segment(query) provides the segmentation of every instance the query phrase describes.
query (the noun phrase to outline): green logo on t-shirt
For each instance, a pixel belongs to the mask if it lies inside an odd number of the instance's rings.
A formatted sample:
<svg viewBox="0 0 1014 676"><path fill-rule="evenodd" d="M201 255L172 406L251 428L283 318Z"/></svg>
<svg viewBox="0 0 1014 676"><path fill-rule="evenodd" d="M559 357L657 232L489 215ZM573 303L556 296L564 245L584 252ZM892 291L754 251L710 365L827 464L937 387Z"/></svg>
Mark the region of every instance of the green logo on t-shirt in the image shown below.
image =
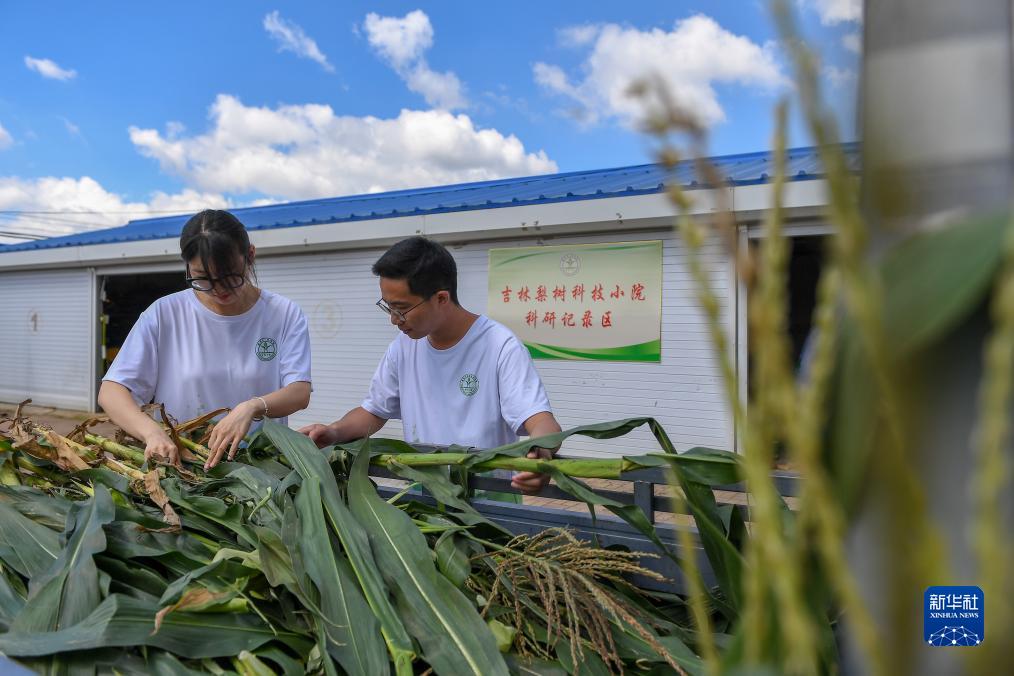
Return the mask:
<svg viewBox="0 0 1014 676"><path fill-rule="evenodd" d="M258 358L263 361L269 361L275 358L277 354L277 342L272 338L262 338L257 341L255 348L255 353Z"/></svg>
<svg viewBox="0 0 1014 676"><path fill-rule="evenodd" d="M479 382L477 377L473 374L464 374L459 381L459 390L466 396L472 396L479 390Z"/></svg>

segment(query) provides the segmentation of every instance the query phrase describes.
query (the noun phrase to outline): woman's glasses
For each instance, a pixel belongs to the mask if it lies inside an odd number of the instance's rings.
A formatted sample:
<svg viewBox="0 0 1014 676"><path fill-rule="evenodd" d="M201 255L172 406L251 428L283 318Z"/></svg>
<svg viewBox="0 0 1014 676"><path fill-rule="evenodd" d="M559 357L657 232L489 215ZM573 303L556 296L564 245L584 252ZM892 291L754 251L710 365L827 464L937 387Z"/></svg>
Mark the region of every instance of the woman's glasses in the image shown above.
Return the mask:
<svg viewBox="0 0 1014 676"><path fill-rule="evenodd" d="M246 283L246 276L245 274L247 265L244 261L243 274L231 274L220 277L191 277L189 266L187 264L186 280L193 289L204 292L210 292L216 285L222 288L233 290L240 288Z"/></svg>

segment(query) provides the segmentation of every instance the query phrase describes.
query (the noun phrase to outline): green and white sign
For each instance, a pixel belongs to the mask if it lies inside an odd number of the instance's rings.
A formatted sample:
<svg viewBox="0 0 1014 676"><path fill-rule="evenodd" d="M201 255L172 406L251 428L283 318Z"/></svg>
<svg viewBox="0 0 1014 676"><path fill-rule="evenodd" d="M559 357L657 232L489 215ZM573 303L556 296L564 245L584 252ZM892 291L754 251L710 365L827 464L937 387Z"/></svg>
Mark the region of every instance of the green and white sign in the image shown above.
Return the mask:
<svg viewBox="0 0 1014 676"><path fill-rule="evenodd" d="M643 242L491 249L489 263L488 316L510 327L525 344L534 358L549 359L661 362L662 241L654 240Z"/></svg>

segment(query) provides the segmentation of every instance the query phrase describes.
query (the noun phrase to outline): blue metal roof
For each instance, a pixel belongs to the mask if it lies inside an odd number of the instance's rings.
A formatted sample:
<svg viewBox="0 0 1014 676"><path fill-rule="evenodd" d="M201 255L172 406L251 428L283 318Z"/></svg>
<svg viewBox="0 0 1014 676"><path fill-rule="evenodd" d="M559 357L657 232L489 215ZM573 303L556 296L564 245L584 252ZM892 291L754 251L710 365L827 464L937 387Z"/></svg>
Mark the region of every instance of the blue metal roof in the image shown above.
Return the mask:
<svg viewBox="0 0 1014 676"><path fill-rule="evenodd" d="M693 161L683 161L670 172L657 163L610 169L573 172L303 201L231 210L250 231L309 225L572 201L659 193L672 183L691 188L699 186ZM178 237L190 214L132 221L123 226L9 245L0 245L0 253ZM711 158L719 170L734 185L762 184L771 181L773 170L771 152L757 152ZM787 153L787 173L790 180L812 180L822 176L823 172L816 147L792 148ZM859 144L842 145L853 171L859 168Z"/></svg>

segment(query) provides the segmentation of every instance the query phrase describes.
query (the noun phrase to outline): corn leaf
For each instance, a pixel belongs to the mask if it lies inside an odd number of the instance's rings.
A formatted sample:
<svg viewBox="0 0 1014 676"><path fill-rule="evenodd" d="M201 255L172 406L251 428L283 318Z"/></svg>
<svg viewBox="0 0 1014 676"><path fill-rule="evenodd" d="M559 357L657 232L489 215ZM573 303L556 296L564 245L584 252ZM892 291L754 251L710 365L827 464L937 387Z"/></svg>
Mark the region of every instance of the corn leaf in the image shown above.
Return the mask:
<svg viewBox="0 0 1014 676"><path fill-rule="evenodd" d="M284 585L295 585L296 581L293 571L293 566L290 556L277 532L265 527L257 527L255 531L258 539L258 553L260 558L262 571L269 584L273 587Z"/></svg>
<svg viewBox="0 0 1014 676"><path fill-rule="evenodd" d="M162 482L162 487L173 504L187 511L197 515L226 528L236 534L247 544L251 546L256 546L256 537L251 528L244 523L242 505L236 504L227 505L225 501L218 498L194 494L182 488L178 479L168 478Z"/></svg>
<svg viewBox="0 0 1014 676"><path fill-rule="evenodd" d="M263 522L268 521L280 526L282 515L281 511L271 499L265 500L265 496L276 496L280 494L281 481L256 467L235 463L232 470L222 478L204 482L200 488L202 492L207 493L223 489L240 500L257 503L263 503L258 509L259 520Z"/></svg>
<svg viewBox="0 0 1014 676"><path fill-rule="evenodd" d="M464 590L466 582L471 573L471 560L468 548L468 541L452 531L447 531L440 536L436 542L433 549L436 556L436 563L441 573L458 588Z"/></svg>
<svg viewBox="0 0 1014 676"><path fill-rule="evenodd" d="M337 676L337 671L328 651L328 639L326 631L325 621L319 608L320 596L310 578L303 561L302 548L302 527L297 510L291 497L286 493L282 495L283 523L281 538L288 552L291 563L292 575L296 582L288 588L298 597L304 607L311 609L312 634L317 642L312 651L307 657L307 670L319 673L322 668L326 676ZM410 662L406 660L406 669L410 669Z"/></svg>
<svg viewBox="0 0 1014 676"><path fill-rule="evenodd" d="M94 488L94 495L88 500L75 504L69 513L65 532L66 545L47 570L31 579L27 604L14 620L11 630L19 632L51 631L76 624L96 608L101 600L99 574L93 556L106 550L106 539L102 526L112 521L115 513L111 496L106 488L100 485Z"/></svg>
<svg viewBox="0 0 1014 676"><path fill-rule="evenodd" d="M356 457L348 483L349 505L354 515L366 526L372 548L386 579L391 587L407 626L421 645L423 656L436 672L450 674L508 674L508 670L494 639L472 603L435 568L425 538L408 515L380 498L368 478L369 456L365 447Z"/></svg>
<svg viewBox="0 0 1014 676"><path fill-rule="evenodd" d="M129 480L124 476L106 467L96 467L90 469L74 472L73 477L80 479L85 479L103 484L112 490L125 494L130 492Z"/></svg>
<svg viewBox="0 0 1014 676"><path fill-rule="evenodd" d="M403 440L386 438L364 438L347 443L336 445L334 448L353 451L357 455L360 450L365 446L369 448L371 454L417 453L419 450ZM322 452L327 452L329 448L324 448Z"/></svg>
<svg viewBox="0 0 1014 676"><path fill-rule="evenodd" d="M273 421L266 421L262 428L263 432L285 457L304 482L312 477L320 479L322 502L330 525L339 539L367 601L381 625L382 631L397 672L402 673L408 669L415 652L412 643L401 620L391 605L387 586L380 575L365 531L343 501L332 471L320 450L305 436Z"/></svg>
<svg viewBox="0 0 1014 676"><path fill-rule="evenodd" d="M879 269L884 296L882 313L885 342L896 359L906 359L931 347L977 310L990 292L1004 252L1004 238L1011 219L1008 214L997 214L954 224L942 230L919 232L890 250L882 261ZM832 394L827 450L831 476L848 510L853 510L866 489L869 463L875 462L878 402L869 395L877 388L864 342L853 317L845 316L841 322L837 340L840 346L831 388Z"/></svg>
<svg viewBox="0 0 1014 676"><path fill-rule="evenodd" d="M252 653L248 651L243 651L234 659L234 663L240 676L275 676L274 670Z"/></svg>
<svg viewBox="0 0 1014 676"><path fill-rule="evenodd" d="M157 605L164 606L172 605L180 601L190 585L201 580L203 585L218 591L229 589L241 589L249 579L256 575L257 571L245 566L223 558L214 560L213 562L199 568L193 569L175 580L167 586Z"/></svg>
<svg viewBox="0 0 1014 676"><path fill-rule="evenodd" d="M24 605L25 601L25 597L20 589L8 578L8 574L5 568L0 564L0 631L6 631L16 615L20 612Z"/></svg>
<svg viewBox="0 0 1014 676"><path fill-rule="evenodd" d="M194 587L187 590L178 601L159 610L155 617L155 634L159 631L167 615L179 611L187 611L196 612L217 606L228 601L236 596L235 592L215 592L203 587Z"/></svg>
<svg viewBox="0 0 1014 676"><path fill-rule="evenodd" d="M153 469L144 475L144 484L150 498L163 511L165 523L174 528L180 528L181 524L180 518L172 507L168 497L161 487L157 468Z"/></svg>
<svg viewBox="0 0 1014 676"><path fill-rule="evenodd" d="M112 579L111 589L154 602L158 600L166 590L167 582L163 577L135 561L129 562L104 554L94 557L99 569L109 574Z"/></svg>
<svg viewBox="0 0 1014 676"><path fill-rule="evenodd" d="M557 433L535 438L530 438L496 448L478 452L473 454L474 459L468 465L484 462L498 456L522 457L534 447L556 448L567 438L576 434L597 439L612 439L626 434L640 426L647 424L665 452L674 452L672 445L661 426L652 418L632 418L622 420L591 424L576 427Z"/></svg>
<svg viewBox="0 0 1014 676"><path fill-rule="evenodd" d="M0 502L0 559L20 574L31 579L48 569L56 559L61 549L58 533L33 521L5 503Z"/></svg>
<svg viewBox="0 0 1014 676"><path fill-rule="evenodd" d="M702 447L695 447L681 453L652 454L624 458L625 462L631 466L648 467L664 467L679 468L687 479L706 486L718 486L736 483L743 478L739 456L732 452Z"/></svg>
<svg viewBox="0 0 1014 676"><path fill-rule="evenodd" d="M560 663L532 657L525 657L512 653L505 656L506 661L512 674L520 676L566 676L570 673L579 673L575 671L568 672ZM582 669L581 674L594 674L596 673ZM602 673L608 674L608 670Z"/></svg>
<svg viewBox="0 0 1014 676"><path fill-rule="evenodd" d="M166 616L158 633L153 633L157 605L113 593L84 620L68 628L46 632L12 632L0 636L0 652L13 657L29 657L104 647L119 647L144 645L163 649L185 658L198 658L233 656L244 650L254 650L272 640L282 641L300 654L308 653L313 643L304 636L281 630L273 631L256 615L245 613L172 613Z"/></svg>
<svg viewBox="0 0 1014 676"><path fill-rule="evenodd" d="M15 443L14 447L38 458L48 460L62 469L72 471L89 469L89 465L68 443L50 430L43 430L43 436L50 445L42 445L33 434L27 433L22 434Z"/></svg>
<svg viewBox="0 0 1014 676"><path fill-rule="evenodd" d="M345 559L333 549L328 532L321 500L319 482L315 476L304 480L294 501L301 523L300 547L303 561L309 576L318 589L325 632L328 638L328 650L348 673L376 674L387 673L389 669L385 648L378 623L356 583L351 568Z"/></svg>
<svg viewBox="0 0 1014 676"><path fill-rule="evenodd" d="M712 602L728 616L734 617L739 609L742 555L728 540L720 518L712 489L688 480L677 471L677 476L686 496L688 505L697 525L700 539L722 589L730 603L722 603L712 595ZM552 476L559 488L592 507L602 506L625 521L647 537L664 553L674 560L682 568L682 555L665 544L659 537L655 528L640 509L633 505L627 505L600 495L582 482L554 470L546 463L544 471Z"/></svg>
<svg viewBox="0 0 1014 676"><path fill-rule="evenodd" d="M612 673L597 653L591 648L581 643L578 646L578 663L574 665L571 649L570 641L562 638L556 641L555 653L560 663L567 673L585 676L608 676Z"/></svg>
<svg viewBox="0 0 1014 676"><path fill-rule="evenodd" d="M274 673L281 673L285 676L302 676L304 669L302 665L277 647L271 647L257 650L255 654L260 658L273 662L279 669Z"/></svg>
<svg viewBox="0 0 1014 676"><path fill-rule="evenodd" d="M731 619L736 616L741 605L741 587L742 555L731 541L723 520L718 512L712 486L732 483L742 478L736 454L714 449L698 448L679 454L660 425L653 418L636 418L577 427L557 434L516 443L474 455L486 457L498 454L521 455L536 446L553 447L569 436L576 434L598 438L610 438L626 433L639 426L647 424L665 453L636 458L625 458L625 464L642 467L667 465L673 469L697 525L699 536L727 602L722 603L713 597L715 604ZM582 482L554 470L546 463L544 471L552 476L560 488L589 505L604 507L651 539L655 545L681 565L680 556L659 539L654 527L637 507L620 503L600 496Z"/></svg>
<svg viewBox="0 0 1014 676"><path fill-rule="evenodd" d="M624 626L622 631L618 629L613 632L619 653L626 658L642 664L649 663L666 664L666 660L641 637L627 626ZM660 637L652 629L645 627L655 641L664 648L671 658L675 660L690 676L704 676L704 665L700 657L695 654L682 640L675 636Z"/></svg>
<svg viewBox="0 0 1014 676"><path fill-rule="evenodd" d="M67 515L72 505L71 501L58 497L47 495L33 488L24 486L0 486L0 503L6 503L30 519L50 528L62 531L65 527Z"/></svg>
<svg viewBox="0 0 1014 676"><path fill-rule="evenodd" d="M476 515L484 519L464 497L464 491L462 487L451 482L444 467L412 467L396 462L388 462L388 468L399 477L421 485L432 494L435 499L442 504L460 511ZM372 450L369 455L373 455Z"/></svg>
<svg viewBox="0 0 1014 676"><path fill-rule="evenodd" d="M188 668L171 654L160 651L150 651L146 667L155 676L196 676L206 673L193 670Z"/></svg>
<svg viewBox="0 0 1014 676"><path fill-rule="evenodd" d="M202 565L210 560L216 551L188 533L167 533L148 530L137 522L116 520L104 527L107 538L107 548L110 554L124 559L154 557L174 554L186 557L195 561L195 566Z"/></svg>
<svg viewBox="0 0 1014 676"><path fill-rule="evenodd" d="M39 676L92 676L97 673L104 674L121 674L133 676L147 676L151 673L141 659L114 649L96 649L69 652L22 661L23 665Z"/></svg>

